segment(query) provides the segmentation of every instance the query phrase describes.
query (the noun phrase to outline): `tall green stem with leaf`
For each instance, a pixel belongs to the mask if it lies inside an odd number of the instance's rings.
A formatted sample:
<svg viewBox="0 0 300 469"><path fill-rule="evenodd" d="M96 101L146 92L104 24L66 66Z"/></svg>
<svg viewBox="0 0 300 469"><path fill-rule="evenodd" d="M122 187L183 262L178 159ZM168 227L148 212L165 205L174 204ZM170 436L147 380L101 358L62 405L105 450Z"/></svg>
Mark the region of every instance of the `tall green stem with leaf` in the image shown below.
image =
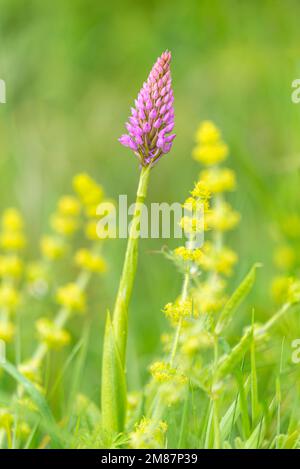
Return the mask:
<svg viewBox="0 0 300 469"><path fill-rule="evenodd" d="M150 171L150 167L142 168L137 193L134 213L130 228L124 262L112 319L108 313L104 340L103 353L102 376L101 404L102 406L102 421L104 429L111 433L117 433L123 430L124 426L126 409L126 382L125 378L126 356L126 349L128 330L128 307L131 296L136 273L138 256L138 249L140 225L143 207L147 192Z"/></svg>

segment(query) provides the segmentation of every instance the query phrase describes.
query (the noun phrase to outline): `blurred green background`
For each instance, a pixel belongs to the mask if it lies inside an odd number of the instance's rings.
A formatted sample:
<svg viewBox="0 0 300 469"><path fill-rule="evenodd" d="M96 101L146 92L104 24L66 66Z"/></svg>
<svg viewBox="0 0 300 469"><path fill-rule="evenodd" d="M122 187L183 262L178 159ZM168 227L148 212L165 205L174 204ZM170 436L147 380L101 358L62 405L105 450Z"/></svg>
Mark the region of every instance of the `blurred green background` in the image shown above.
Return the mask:
<svg viewBox="0 0 300 469"><path fill-rule="evenodd" d="M29 242L28 257L37 257L39 235L47 230L48 218L61 194L70 192L72 176L77 172L87 171L104 186L108 196L117 199L119 194L128 194L129 202L134 200L138 175L137 162L130 152L119 144L117 139L123 132L130 107L157 56L168 47L173 53L172 71L174 87L177 137L172 152L153 170L148 201L183 201L197 179L200 167L191 157L195 130L202 119L213 119L221 129L230 149L228 164L236 170L239 185L230 202L242 213L242 222L229 241L241 258L231 286L237 283L254 261L261 261L264 265L244 317L237 320L237 324L249 321L253 303L264 320L273 312L269 295L269 284L272 274L272 229L283 212L299 208L300 105L291 103L292 81L300 76L300 5L298 1L261 0L246 2L231 0L114 1L88 0L0 0L0 78L6 81L8 102L0 107L0 209L13 205L20 208L26 217ZM146 367L152 355L160 351L159 337L166 327L161 310L164 304L177 296L181 281L173 266L160 255L152 253L166 244L165 240L142 240L138 273L131 306L129 355L131 359L129 372L132 388L146 377ZM98 393L101 341L105 311L112 307L122 264L125 245L123 240L106 241L104 251L110 265L109 272L98 284L95 280L91 313L93 326L86 372L87 379L83 386ZM80 335L81 327L73 333ZM167 245L176 246L172 240Z"/></svg>

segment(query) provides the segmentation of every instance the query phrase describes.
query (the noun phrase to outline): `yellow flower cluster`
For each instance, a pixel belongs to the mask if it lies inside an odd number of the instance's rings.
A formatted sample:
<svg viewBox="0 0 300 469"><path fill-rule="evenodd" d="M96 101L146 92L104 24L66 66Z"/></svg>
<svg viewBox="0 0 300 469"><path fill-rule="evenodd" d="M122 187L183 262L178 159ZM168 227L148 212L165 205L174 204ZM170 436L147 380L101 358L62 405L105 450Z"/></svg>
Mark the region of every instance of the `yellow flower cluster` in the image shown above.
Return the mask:
<svg viewBox="0 0 300 469"><path fill-rule="evenodd" d="M15 279L19 279L22 273L23 269L23 264L20 258L15 254L6 254L8 255L0 256L0 277L3 279L8 278Z"/></svg>
<svg viewBox="0 0 300 469"><path fill-rule="evenodd" d="M81 249L76 252L75 257L75 263L84 270L90 271L91 272L102 273L106 271L107 269L107 265L104 259L98 254L94 253L90 250L86 249Z"/></svg>
<svg viewBox="0 0 300 469"><path fill-rule="evenodd" d="M64 237L68 237L72 235L77 231L80 226L79 218L81 207L79 200L75 197L70 195L66 195L59 200L56 212L52 215L51 220L51 226L55 233Z"/></svg>
<svg viewBox="0 0 300 469"><path fill-rule="evenodd" d="M0 338L6 342L12 342L15 332L15 327L13 323L10 319L10 316L15 313L21 301L21 296L18 285L23 273L23 263L20 257L20 252L24 247L26 242L23 231L23 220L19 211L14 208L10 208L5 210L1 218L0 241L0 246L5 252L0 258L0 278L2 282L0 286Z"/></svg>
<svg viewBox="0 0 300 469"><path fill-rule="evenodd" d="M143 417L141 421L135 426L135 431L130 433L130 446L135 449L156 449L163 448L164 444L165 434L167 430L167 424L163 421L157 422L148 418Z"/></svg>
<svg viewBox="0 0 300 469"><path fill-rule="evenodd" d="M181 373L180 373L168 363L160 361L158 361L153 363L150 367L150 371L153 377L157 382L162 383L163 383L176 380L176 382L181 383L185 383L187 382L187 378Z"/></svg>
<svg viewBox="0 0 300 469"><path fill-rule="evenodd" d="M42 254L46 259L53 260L60 259L65 254L66 250L66 246L62 239L56 236L52 235L48 235L42 237L40 245Z"/></svg>
<svg viewBox="0 0 300 469"><path fill-rule="evenodd" d="M18 366L18 370L29 380L38 385L41 381L40 361L34 358L32 358L22 363Z"/></svg>
<svg viewBox="0 0 300 469"><path fill-rule="evenodd" d="M204 121L200 126L196 134L196 146L193 151L193 157L198 161L204 164L208 165L212 165L217 164L225 160L228 154L228 148L226 144L221 140L221 136L219 131L212 122L208 121Z"/></svg>
<svg viewBox="0 0 300 469"><path fill-rule="evenodd" d="M14 336L15 332L15 327L13 323L11 321L5 320L2 319L0 322L0 339L6 342L11 342Z"/></svg>
<svg viewBox="0 0 300 469"><path fill-rule="evenodd" d="M199 248L194 249L190 249L184 246L180 246L174 250L174 255L184 261L190 261L198 263L201 259L203 256L202 250Z"/></svg>
<svg viewBox="0 0 300 469"><path fill-rule="evenodd" d="M167 303L164 308L163 311L167 318L171 320L172 323L177 324L181 320L185 320L194 317L194 318L198 317L198 312L193 303L192 299L187 299L183 301L179 299L174 303Z"/></svg>
<svg viewBox="0 0 300 469"><path fill-rule="evenodd" d="M240 220L240 214L232 209L232 208L227 202L221 201L207 213L206 218L206 222L209 228L218 231L228 231L234 229Z"/></svg>
<svg viewBox="0 0 300 469"><path fill-rule="evenodd" d="M214 277L212 282L210 280L200 283L192 292L194 301L201 313L209 314L218 312L222 307L226 301L227 298L224 294L225 284L224 280L220 277Z"/></svg>
<svg viewBox="0 0 300 469"><path fill-rule="evenodd" d="M18 210L11 208L5 211L2 216L1 223L0 241L0 245L4 250L8 251L17 252L23 249L26 243L23 231L23 220L21 215Z"/></svg>
<svg viewBox="0 0 300 469"><path fill-rule="evenodd" d="M13 313L17 310L16 309L20 302L20 295L17 289L12 285L8 283L5 283L0 286L0 308L2 308L9 313Z"/></svg>
<svg viewBox="0 0 300 469"><path fill-rule="evenodd" d="M14 417L14 416L9 409L5 408L0 408L0 429L5 431L8 436L9 434L8 439L12 437L10 435L13 425L15 430L17 438L22 439L28 437L31 431L29 426L25 421L21 421L19 417L16 421Z"/></svg>
<svg viewBox="0 0 300 469"><path fill-rule="evenodd" d="M300 230L300 216L294 212L290 214L286 214L280 221L279 229L280 227L280 242L274 250L273 259L274 264L280 272L280 276L274 277L271 287L271 292L274 299L277 303L293 302L294 295L291 291L292 285L296 286L297 282L294 278L294 275L299 271L300 263L300 257L298 253Z"/></svg>
<svg viewBox="0 0 300 469"><path fill-rule="evenodd" d="M212 348L214 345L214 338L212 334L207 331L203 330L199 330L198 325L193 324L188 328L183 331L181 342L181 352L185 355L192 356L196 353L202 350Z"/></svg>
<svg viewBox="0 0 300 469"><path fill-rule="evenodd" d="M86 301L84 293L80 287L75 283L70 283L57 289L56 300L59 304L72 312L84 313L86 306Z"/></svg>
<svg viewBox="0 0 300 469"><path fill-rule="evenodd" d="M238 259L237 255L234 251L229 248L225 246L218 248L214 247L213 243L209 241L206 241L203 247L203 256L199 259L198 263L204 270L208 271L212 271L229 276L232 274L233 267L236 263Z"/></svg>
<svg viewBox="0 0 300 469"><path fill-rule="evenodd" d="M67 331L63 329L54 322L47 318L41 318L36 321L36 327L40 341L46 344L48 348L53 349L59 349L67 345L70 341L70 335Z"/></svg>
<svg viewBox="0 0 300 469"><path fill-rule="evenodd" d="M282 304L287 303L295 304L300 302L300 281L291 277L282 276L280 277L274 277L272 284L272 294L274 299L278 304Z"/></svg>
<svg viewBox="0 0 300 469"><path fill-rule="evenodd" d="M85 233L87 238L91 240L95 240L99 239L97 232L97 208L100 203L104 200L104 191L102 187L93 180L90 176L85 173L82 173L75 176L73 180L73 186L75 191L84 207L85 214L89 219L85 226Z"/></svg>
<svg viewBox="0 0 300 469"><path fill-rule="evenodd" d="M275 250L274 255L273 257L275 266L281 270L286 271L287 271L291 270L294 266L296 262L296 254L294 249L290 246L286 244L283 244L278 246Z"/></svg>
<svg viewBox="0 0 300 469"><path fill-rule="evenodd" d="M227 191L231 191L235 190L236 186L236 177L234 171L228 168L209 168L200 172L200 181L203 181L211 193L215 194Z"/></svg>
<svg viewBox="0 0 300 469"><path fill-rule="evenodd" d="M189 237L190 245L192 246L197 234L200 234L207 229L206 218L207 213L209 213L209 199L211 194L206 185L200 180L195 186L191 193L192 197L190 197L184 202L183 206L186 212L190 212L182 217L180 221L180 226ZM201 256L201 250L196 247L193 250L191 247L187 248L184 245L174 250L174 256L183 260L196 262Z"/></svg>
<svg viewBox="0 0 300 469"><path fill-rule="evenodd" d="M0 429L9 430L12 425L14 420L13 416L9 410L5 408L0 408Z"/></svg>

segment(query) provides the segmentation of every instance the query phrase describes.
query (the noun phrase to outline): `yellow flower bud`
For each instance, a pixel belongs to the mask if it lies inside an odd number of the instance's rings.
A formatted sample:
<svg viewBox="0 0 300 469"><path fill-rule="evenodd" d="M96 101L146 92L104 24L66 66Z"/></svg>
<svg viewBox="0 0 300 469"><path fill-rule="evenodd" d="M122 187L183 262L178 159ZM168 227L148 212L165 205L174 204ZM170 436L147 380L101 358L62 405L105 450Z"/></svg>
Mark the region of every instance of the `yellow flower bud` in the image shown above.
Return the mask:
<svg viewBox="0 0 300 469"><path fill-rule="evenodd" d="M92 272L96 272L101 273L106 271L107 270L107 266L103 258L97 254L95 254L90 251L86 249L80 249L75 255L75 263L81 268Z"/></svg>
<svg viewBox="0 0 300 469"><path fill-rule="evenodd" d="M60 258L64 255L65 251L65 246L62 242L62 241L53 236L44 236L41 240L41 250L43 255L47 258L51 260L59 259Z"/></svg>
<svg viewBox="0 0 300 469"><path fill-rule="evenodd" d="M70 283L66 285L61 287L57 290L56 299L59 304L72 311L75 311L81 313L85 312L86 303L84 294L80 288L76 283Z"/></svg>
<svg viewBox="0 0 300 469"><path fill-rule="evenodd" d="M58 205L58 210L61 215L75 217L79 215L80 213L81 206L79 201L76 197L72 196L64 196L59 200Z"/></svg>
<svg viewBox="0 0 300 469"><path fill-rule="evenodd" d="M102 201L104 193L102 187L95 182L89 175L83 173L75 176L73 180L73 186L75 191L78 195L82 201L84 205L98 205Z"/></svg>
<svg viewBox="0 0 300 469"><path fill-rule="evenodd" d="M207 188L209 189L211 193L219 193L227 191L233 191L236 187L236 179L234 171L227 168L218 169L214 168L212 169L207 169L202 171L199 176L201 181L206 184Z"/></svg>
<svg viewBox="0 0 300 469"><path fill-rule="evenodd" d="M4 277L19 278L22 272L23 266L22 261L15 255L9 255L7 256L0 256L0 277Z"/></svg>
<svg viewBox="0 0 300 469"><path fill-rule="evenodd" d="M72 235L78 230L79 226L79 221L75 218L68 216L58 214L54 214L51 218L51 225L54 231L59 234L64 236L68 236Z"/></svg>
<svg viewBox="0 0 300 469"><path fill-rule="evenodd" d="M20 296L18 292L12 285L8 284L2 284L0 288L0 307L7 309L10 312L15 312L16 309L20 302Z"/></svg>
<svg viewBox="0 0 300 469"><path fill-rule="evenodd" d="M280 269L285 270L289 270L294 266L296 259L296 254L293 248L287 245L282 245L277 247L275 251L273 256L275 265Z"/></svg>
<svg viewBox="0 0 300 469"><path fill-rule="evenodd" d="M26 378L34 383L40 383L41 379L40 372L40 362L34 359L32 359L22 363L18 366L18 370L19 370L21 374L23 374Z"/></svg>
<svg viewBox="0 0 300 469"><path fill-rule="evenodd" d="M22 230L23 226L23 221L22 217L20 213L17 209L13 208L9 208L4 211L4 212L2 216L1 223L5 231L18 231Z"/></svg>
<svg viewBox="0 0 300 469"><path fill-rule="evenodd" d="M135 449L154 449L163 448L164 444L165 434L168 428L166 423L162 421L158 422L145 417L143 417L141 421L135 426L135 431L130 433L130 446Z"/></svg>
<svg viewBox="0 0 300 469"><path fill-rule="evenodd" d="M198 143L205 144L209 144L217 142L220 138L220 132L213 122L209 121L203 121L200 125L196 133L196 140Z"/></svg>
<svg viewBox="0 0 300 469"><path fill-rule="evenodd" d="M6 321L0 321L0 339L8 343L11 342L14 336L15 332L15 327L13 324L13 323Z"/></svg>
<svg viewBox="0 0 300 469"><path fill-rule="evenodd" d="M9 251L19 251L23 249L25 247L26 241L24 236L23 233L16 231L5 231L1 233L0 238L0 244L3 249Z"/></svg>
<svg viewBox="0 0 300 469"><path fill-rule="evenodd" d="M70 334L66 330L62 329L49 319L45 318L41 318L36 321L36 327L39 337L40 341L46 344L49 348L58 349L62 348L70 342Z"/></svg>
<svg viewBox="0 0 300 469"><path fill-rule="evenodd" d="M192 153L195 160L207 165L212 165L217 164L225 160L228 155L228 146L222 142L218 142L211 144L207 144L195 147Z"/></svg>
<svg viewBox="0 0 300 469"><path fill-rule="evenodd" d="M209 228L214 229L218 231L227 231L232 229L239 223L240 219L240 214L232 209L232 208L227 202L222 202L212 209L207 213L205 219L207 224Z"/></svg>
<svg viewBox="0 0 300 469"><path fill-rule="evenodd" d="M0 408L0 428L6 430L12 426L14 420L13 416L9 410L4 408Z"/></svg>
<svg viewBox="0 0 300 469"><path fill-rule="evenodd" d="M85 234L88 239L93 241L98 240L99 240L99 237L97 233L97 221L95 220L91 220L86 224L85 229Z"/></svg>

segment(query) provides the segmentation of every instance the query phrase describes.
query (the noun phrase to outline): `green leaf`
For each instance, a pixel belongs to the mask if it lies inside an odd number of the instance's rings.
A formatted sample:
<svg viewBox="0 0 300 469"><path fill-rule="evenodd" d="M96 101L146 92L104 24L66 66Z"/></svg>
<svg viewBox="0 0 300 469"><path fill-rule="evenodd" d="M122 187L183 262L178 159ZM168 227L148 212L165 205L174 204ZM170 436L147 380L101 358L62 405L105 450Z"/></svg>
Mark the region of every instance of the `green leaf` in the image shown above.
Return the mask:
<svg viewBox="0 0 300 469"><path fill-rule="evenodd" d="M123 369L118 348L116 346L114 330L111 320L110 313L108 312L107 316L104 339L103 352L102 379L101 407L103 430L111 434L121 433L124 429L126 408L126 386L125 373Z"/></svg>
<svg viewBox="0 0 300 469"><path fill-rule="evenodd" d="M54 447L62 448L66 446L66 442L62 435L62 431L58 427L53 415L44 397L32 383L32 382L23 376L14 365L8 362L1 363L1 365L4 370L20 384L29 395L37 407L40 413L41 419L41 425L47 432L50 436Z"/></svg>
<svg viewBox="0 0 300 469"><path fill-rule="evenodd" d="M252 288L255 281L256 273L256 269L262 265L256 262L253 266L249 272L234 292L226 303L221 313L217 323L215 331L218 336L221 333L225 327L227 327L233 316L236 310L241 303L246 297Z"/></svg>

